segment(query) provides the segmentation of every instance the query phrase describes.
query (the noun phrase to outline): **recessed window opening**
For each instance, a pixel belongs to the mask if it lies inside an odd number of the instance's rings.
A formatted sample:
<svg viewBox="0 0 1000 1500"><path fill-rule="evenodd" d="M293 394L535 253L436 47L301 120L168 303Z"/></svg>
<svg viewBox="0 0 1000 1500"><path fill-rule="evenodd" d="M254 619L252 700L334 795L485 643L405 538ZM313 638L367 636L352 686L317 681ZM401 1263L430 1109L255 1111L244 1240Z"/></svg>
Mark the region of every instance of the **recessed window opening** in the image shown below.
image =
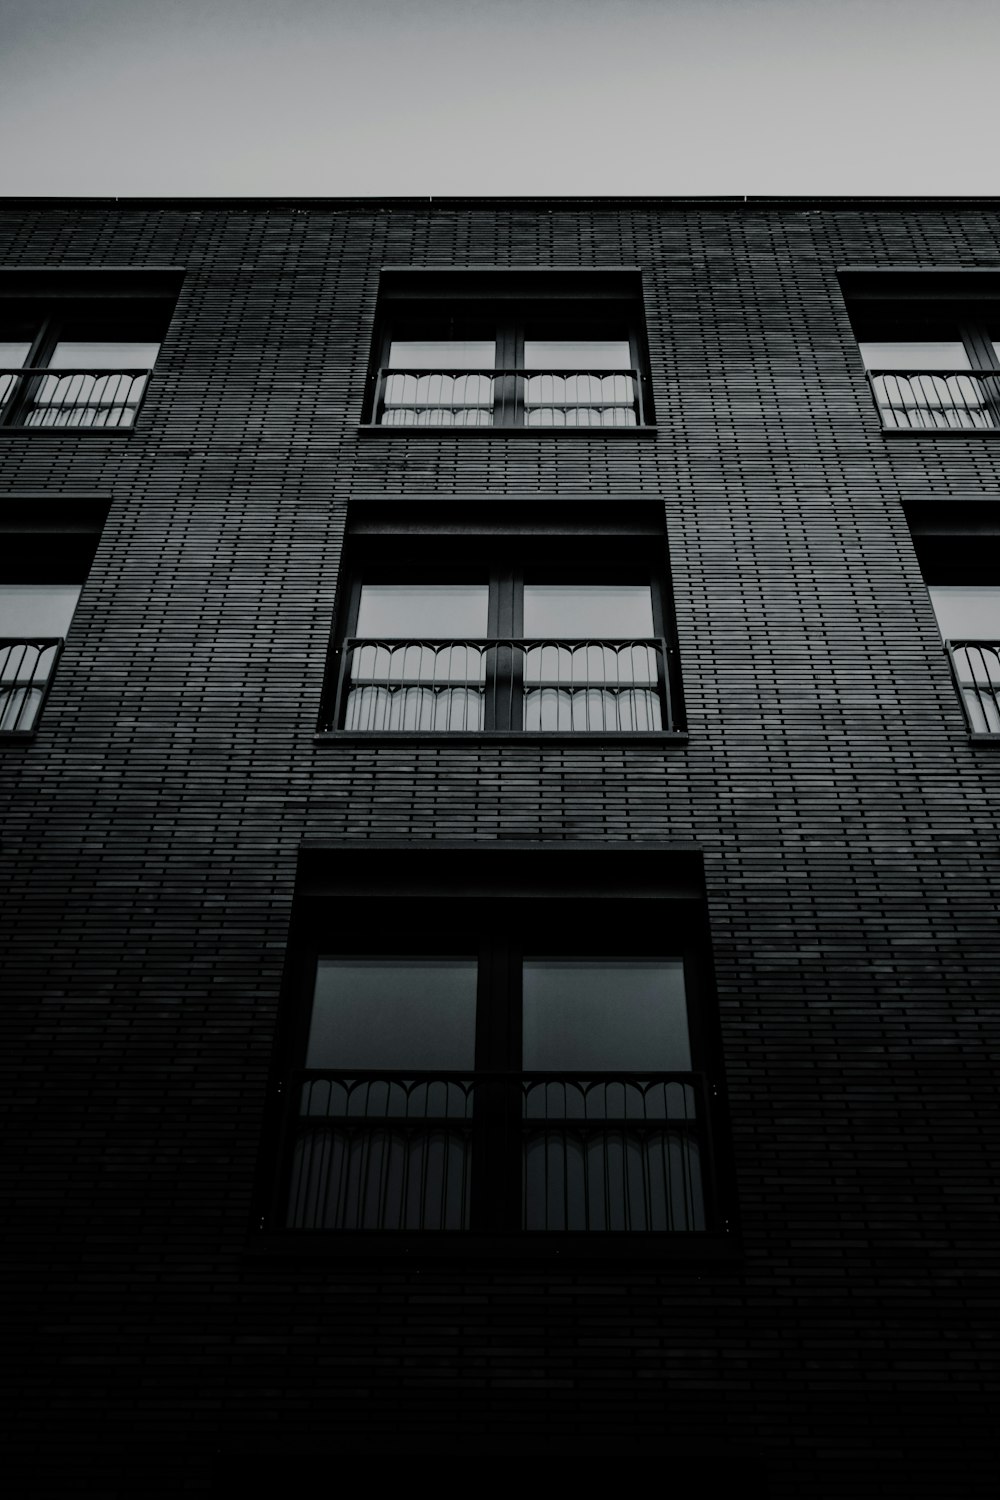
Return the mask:
<svg viewBox="0 0 1000 1500"><path fill-rule="evenodd" d="M582 733L658 732L673 727L662 597L654 575L636 567L529 567L498 555L475 576L474 567L411 569L380 570L373 560L357 578L340 651L339 691L332 724L349 732L380 734L407 732L469 733L522 731Z"/></svg>

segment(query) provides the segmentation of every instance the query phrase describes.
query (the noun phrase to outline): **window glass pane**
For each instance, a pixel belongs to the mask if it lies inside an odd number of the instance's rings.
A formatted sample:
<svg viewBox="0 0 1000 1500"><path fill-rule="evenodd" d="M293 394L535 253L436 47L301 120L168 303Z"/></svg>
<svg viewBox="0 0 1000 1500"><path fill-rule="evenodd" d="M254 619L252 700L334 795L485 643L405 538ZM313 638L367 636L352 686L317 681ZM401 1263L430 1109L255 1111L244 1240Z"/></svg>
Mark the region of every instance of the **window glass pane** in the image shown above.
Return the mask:
<svg viewBox="0 0 1000 1500"><path fill-rule="evenodd" d="M389 369L444 370L476 370L493 369L495 365L495 342L485 340L435 340L401 341L393 340L390 346Z"/></svg>
<svg viewBox="0 0 1000 1500"><path fill-rule="evenodd" d="M157 342L117 341L60 341L56 345L48 362L50 369L109 369L113 370L150 369L155 363L160 347Z"/></svg>
<svg viewBox="0 0 1000 1500"><path fill-rule="evenodd" d="M0 584L0 637L65 637L81 591L81 584Z"/></svg>
<svg viewBox="0 0 1000 1500"><path fill-rule="evenodd" d="M0 368L20 367L24 365L31 348L31 343L27 341L0 341Z"/></svg>
<svg viewBox="0 0 1000 1500"><path fill-rule="evenodd" d="M525 958L523 968L523 1065L526 1070L663 1071L690 1071L690 1053L682 960L678 959L566 958Z"/></svg>
<svg viewBox="0 0 1000 1500"><path fill-rule="evenodd" d="M866 369L925 371L938 370L962 370L970 368L969 358L961 341L916 340L912 341L874 342L859 342L859 349Z"/></svg>
<svg viewBox="0 0 1000 1500"><path fill-rule="evenodd" d="M440 639L485 638L488 628L489 584L363 584L356 633L359 637L397 639L435 638Z"/></svg>
<svg viewBox="0 0 1000 1500"><path fill-rule="evenodd" d="M1000 586L947 586L933 585L928 589L943 638L954 640L962 639L1000 641Z"/></svg>
<svg viewBox="0 0 1000 1500"><path fill-rule="evenodd" d="M319 958L306 1062L307 1068L412 1070L471 1069L474 1061L475 1015L478 965L476 958L402 957L393 958L329 957Z"/></svg>
<svg viewBox="0 0 1000 1500"><path fill-rule="evenodd" d="M587 370L629 370L632 366L630 347L627 340L526 340L524 347L524 368L529 369L589 371Z"/></svg>
<svg viewBox="0 0 1000 1500"><path fill-rule="evenodd" d="M559 585L525 584L523 593L524 609L524 635L528 638L563 637L569 639L634 639L650 637L654 634L651 593L649 585Z"/></svg>

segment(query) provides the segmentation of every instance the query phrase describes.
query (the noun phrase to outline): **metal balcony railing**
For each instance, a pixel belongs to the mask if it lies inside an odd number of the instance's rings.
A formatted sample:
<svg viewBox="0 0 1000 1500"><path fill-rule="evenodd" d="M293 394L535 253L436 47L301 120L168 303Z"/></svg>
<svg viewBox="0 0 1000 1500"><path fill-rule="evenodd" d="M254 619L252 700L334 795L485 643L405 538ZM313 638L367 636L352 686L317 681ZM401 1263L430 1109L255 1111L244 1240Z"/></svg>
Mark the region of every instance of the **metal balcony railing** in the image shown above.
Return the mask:
<svg viewBox="0 0 1000 1500"><path fill-rule="evenodd" d="M63 642L62 638L44 638L24 639L0 638L0 734L30 734L36 725Z"/></svg>
<svg viewBox="0 0 1000 1500"><path fill-rule="evenodd" d="M509 368L462 371L437 371L430 369L382 369L377 371L372 420L378 426L455 427L621 428L644 425L642 381L638 370L554 372Z"/></svg>
<svg viewBox="0 0 1000 1500"><path fill-rule="evenodd" d="M940 371L880 370L873 369L866 372L885 430L921 431L988 430L1000 428L1000 371Z"/></svg>
<svg viewBox="0 0 1000 1500"><path fill-rule="evenodd" d="M148 383L150 369L129 369L116 371L87 369L53 369L35 367L0 369L0 425L11 427L46 428L121 428L133 425Z"/></svg>
<svg viewBox="0 0 1000 1500"><path fill-rule="evenodd" d="M338 689L330 727L370 734L405 732L477 733L503 731L634 733L674 729L667 668L667 645L662 639L608 641L535 639L443 640L351 639L341 646Z"/></svg>
<svg viewBox="0 0 1000 1500"><path fill-rule="evenodd" d="M945 642L955 680L971 732L978 734L1000 735L1000 642L984 640L954 640Z"/></svg>
<svg viewBox="0 0 1000 1500"><path fill-rule="evenodd" d="M470 1230L697 1232L713 1227L708 1090L703 1074L682 1072L636 1074L355 1072L346 1075L311 1069L293 1075L288 1084L292 1118L286 1142L282 1212L287 1228L314 1230Z"/></svg>

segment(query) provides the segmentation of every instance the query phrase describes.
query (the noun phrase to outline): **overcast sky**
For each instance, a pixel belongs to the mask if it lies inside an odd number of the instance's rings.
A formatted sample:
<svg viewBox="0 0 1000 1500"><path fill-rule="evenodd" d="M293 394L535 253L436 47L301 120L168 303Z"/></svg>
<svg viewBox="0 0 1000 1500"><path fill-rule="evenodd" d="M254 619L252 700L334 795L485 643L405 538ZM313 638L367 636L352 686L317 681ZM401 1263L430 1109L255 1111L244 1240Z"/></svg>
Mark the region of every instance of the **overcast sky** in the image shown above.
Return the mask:
<svg viewBox="0 0 1000 1500"><path fill-rule="evenodd" d="M0 0L0 192L8 194L198 194L231 195L871 193L988 194L999 192L995 126L1000 0L467 0Z"/></svg>

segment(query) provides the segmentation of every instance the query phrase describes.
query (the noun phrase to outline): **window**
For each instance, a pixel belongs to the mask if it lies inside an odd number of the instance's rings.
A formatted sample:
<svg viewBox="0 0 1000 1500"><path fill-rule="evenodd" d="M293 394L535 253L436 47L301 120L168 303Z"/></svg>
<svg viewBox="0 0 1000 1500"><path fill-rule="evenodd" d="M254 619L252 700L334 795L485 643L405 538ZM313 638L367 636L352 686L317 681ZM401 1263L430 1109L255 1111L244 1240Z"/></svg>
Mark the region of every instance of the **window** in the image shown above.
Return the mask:
<svg viewBox="0 0 1000 1500"><path fill-rule="evenodd" d="M1000 510L994 502L953 500L912 502L905 507L916 551L971 735L978 739L1000 739Z"/></svg>
<svg viewBox="0 0 1000 1500"><path fill-rule="evenodd" d="M537 429L640 428L652 422L640 279L633 273L383 273L373 359L370 422L381 428Z"/></svg>
<svg viewBox="0 0 1000 1500"><path fill-rule="evenodd" d="M1000 302L992 274L981 280L973 273L907 273L888 271L880 273L841 273L859 349L885 431L936 432L994 431L1000 428Z"/></svg>
<svg viewBox="0 0 1000 1500"><path fill-rule="evenodd" d="M672 682L674 654L665 637L669 611L652 547L644 552L608 537L602 549L586 540L516 542L508 536L485 547L420 538L398 552L386 541L356 557L331 684L326 727L360 734L526 732L626 734L675 731L678 723Z"/></svg>
<svg viewBox="0 0 1000 1500"><path fill-rule="evenodd" d="M0 737L5 740L30 736L36 728L96 547L107 506L98 502L65 500L48 505L39 499L21 500L14 498L5 501L0 524Z"/></svg>
<svg viewBox="0 0 1000 1500"><path fill-rule="evenodd" d="M455 851L445 855L460 889L437 894L434 869L417 871L409 852L383 857L392 885L413 865L413 896L364 896L365 868L354 871L360 887L352 896L311 893L297 900L298 952L292 967L291 1069L283 1075L282 1095L287 1101L275 1217L288 1230L364 1231L700 1234L718 1227L710 1154L711 1085L705 1072L708 1044L703 1012L708 985L698 904L670 899L633 900L564 894L569 860L593 860L593 853L576 851L562 860L547 893L486 890L494 881Z"/></svg>
<svg viewBox="0 0 1000 1500"><path fill-rule="evenodd" d="M948 651L960 697L964 706L970 730L975 734L1000 735L1000 583L994 584L938 584L929 586L929 592L941 632Z"/></svg>
<svg viewBox="0 0 1000 1500"><path fill-rule="evenodd" d="M181 273L164 271L53 271L47 272L0 271L0 427L26 429L126 429L134 425L176 298Z"/></svg>

